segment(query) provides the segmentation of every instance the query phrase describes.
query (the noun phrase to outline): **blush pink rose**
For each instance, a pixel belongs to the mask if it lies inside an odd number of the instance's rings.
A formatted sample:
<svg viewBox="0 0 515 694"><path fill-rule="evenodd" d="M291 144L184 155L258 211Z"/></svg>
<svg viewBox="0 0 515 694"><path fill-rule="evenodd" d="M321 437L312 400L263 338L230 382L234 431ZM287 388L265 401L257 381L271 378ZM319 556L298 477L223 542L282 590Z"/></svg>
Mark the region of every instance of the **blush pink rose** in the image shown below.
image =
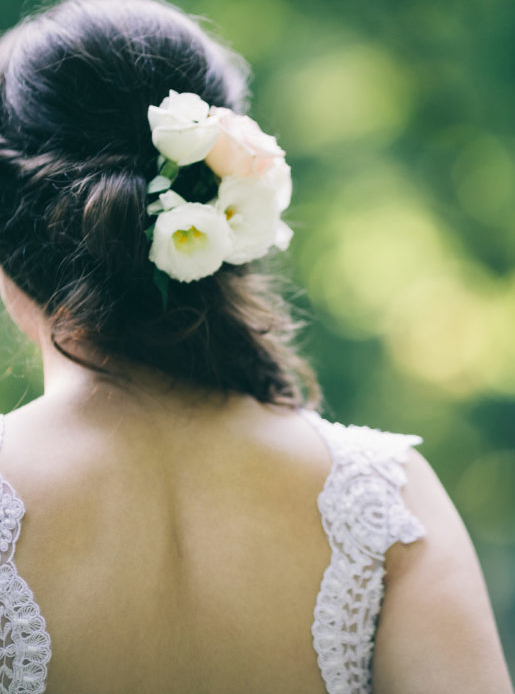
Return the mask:
<svg viewBox="0 0 515 694"><path fill-rule="evenodd" d="M247 177L262 174L270 170L278 158L283 158L286 154L278 145L275 137L268 135L261 130L255 121L247 116L239 115L228 109L212 107L210 113L217 115L220 134L214 146L205 158L206 163L216 175L222 178L229 176Z"/></svg>

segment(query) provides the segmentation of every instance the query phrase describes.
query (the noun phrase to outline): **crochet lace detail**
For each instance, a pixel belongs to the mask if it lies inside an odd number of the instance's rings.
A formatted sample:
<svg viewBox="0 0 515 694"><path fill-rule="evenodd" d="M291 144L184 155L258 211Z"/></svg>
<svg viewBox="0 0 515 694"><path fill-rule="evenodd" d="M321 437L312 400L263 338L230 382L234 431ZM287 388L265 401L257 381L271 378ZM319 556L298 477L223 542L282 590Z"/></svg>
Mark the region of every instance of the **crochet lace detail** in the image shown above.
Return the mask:
<svg viewBox="0 0 515 694"><path fill-rule="evenodd" d="M424 535L424 528L405 506L400 491L407 480L402 465L407 460L409 447L421 442L420 437L389 434L363 427L347 427L327 422L315 413L303 412L304 416L319 431L331 454L333 466L317 502L332 551L331 562L325 571L316 603L312 628L313 642L328 694L371 694L371 666L375 629L383 595L384 557L386 550L397 541L409 543ZM45 622L26 582L18 575L14 561L15 546L20 534L24 505L10 484L0 474L0 694L42 694L46 689L47 665L51 656L51 645ZM0 415L0 447L3 437L4 418Z"/></svg>
<svg viewBox="0 0 515 694"><path fill-rule="evenodd" d="M34 601L32 592L25 581L18 575L14 561L15 546L20 534L22 518L25 512L23 503L9 483L0 474L0 694L40 694L46 690L47 665L51 656L50 638L46 630L45 621L38 606ZM4 418L0 415L0 447L3 438Z"/></svg>
<svg viewBox="0 0 515 694"><path fill-rule="evenodd" d="M327 422L314 412L304 412L305 416L319 432L331 453L333 466L317 502L332 551L331 561L324 574L316 604L312 629L313 643L328 694L365 694L371 692L371 666L375 630L383 596L384 559L386 550L397 541L409 543L425 535L424 528L405 506L400 492L407 479L401 464L406 462L410 446L421 443L420 437L386 433L364 427L345 426Z"/></svg>

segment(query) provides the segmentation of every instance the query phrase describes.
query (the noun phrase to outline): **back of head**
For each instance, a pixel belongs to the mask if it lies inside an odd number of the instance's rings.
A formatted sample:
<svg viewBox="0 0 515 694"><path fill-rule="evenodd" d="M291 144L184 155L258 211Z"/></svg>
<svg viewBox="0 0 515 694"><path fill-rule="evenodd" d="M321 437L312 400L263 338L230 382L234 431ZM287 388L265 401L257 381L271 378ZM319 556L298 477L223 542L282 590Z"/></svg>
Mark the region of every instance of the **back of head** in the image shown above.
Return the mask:
<svg viewBox="0 0 515 694"><path fill-rule="evenodd" d="M178 9L154 0L69 0L26 20L2 38L0 45L0 264L7 275L44 310L52 325L53 344L73 359L68 347L78 340L91 343L107 355L119 355L210 387L249 393L261 401L298 404L302 401L300 382L306 367L286 344L294 329L287 312L271 296L265 279L251 274L248 267L224 264L216 274L190 284L172 281L167 309L163 310L155 284L144 230L150 223L146 211L146 185L155 176L156 156L146 115L150 104L159 104L170 90L196 93L208 104L242 110L246 94L245 62L214 41ZM188 168L181 185L195 195L195 165Z"/></svg>

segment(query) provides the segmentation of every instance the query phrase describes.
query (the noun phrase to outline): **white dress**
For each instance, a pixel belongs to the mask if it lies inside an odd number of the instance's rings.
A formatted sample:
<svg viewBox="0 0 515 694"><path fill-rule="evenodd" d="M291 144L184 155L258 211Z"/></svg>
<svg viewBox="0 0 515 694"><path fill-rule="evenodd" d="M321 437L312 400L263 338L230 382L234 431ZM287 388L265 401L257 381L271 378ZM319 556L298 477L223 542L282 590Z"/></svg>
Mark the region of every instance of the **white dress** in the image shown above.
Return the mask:
<svg viewBox="0 0 515 694"><path fill-rule="evenodd" d="M314 620L311 629L319 666L328 694L371 694L371 663L375 631L383 594L384 558L386 550L397 541L409 543L424 535L424 528L405 506L401 496L401 489L407 480L402 465L407 459L410 447L421 442L419 437L386 433L367 428L332 424L312 412L302 411L303 416L319 432L331 455L332 467L318 501L322 523L332 550L331 561L324 574L314 610ZM51 656L51 643L44 619L28 585L18 574L14 560L15 548L25 510L23 503L9 483L0 474L0 694L42 694L46 688L47 669ZM3 439L4 419L0 414L0 447Z"/></svg>

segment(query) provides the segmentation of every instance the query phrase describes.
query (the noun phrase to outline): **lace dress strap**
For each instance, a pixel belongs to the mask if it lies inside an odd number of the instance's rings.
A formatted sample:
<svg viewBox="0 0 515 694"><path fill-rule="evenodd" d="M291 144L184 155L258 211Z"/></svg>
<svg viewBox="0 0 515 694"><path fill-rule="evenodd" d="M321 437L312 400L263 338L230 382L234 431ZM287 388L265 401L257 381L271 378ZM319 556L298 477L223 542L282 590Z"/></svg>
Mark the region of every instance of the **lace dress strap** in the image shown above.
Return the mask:
<svg viewBox="0 0 515 694"><path fill-rule="evenodd" d="M408 460L410 446L422 443L419 437L386 433L364 427L348 427L322 419L318 414L304 411L304 415L325 441L332 458L332 468L317 502L332 551L331 561L325 572L317 599L312 627L313 643L328 694L363 694L371 692L371 665L375 632L383 595L384 560L387 549L396 542L409 543L423 536L426 530L406 507L401 495L401 489L407 479L402 465Z"/></svg>
<svg viewBox="0 0 515 694"><path fill-rule="evenodd" d="M38 606L34 601L32 592L25 581L18 575L14 560L15 547L20 534L22 518L25 512L24 504L7 480L0 473L0 694L42 694L46 689L47 665L51 656L50 638L46 630L45 621ZM2 444L5 418L0 414L0 449Z"/></svg>

